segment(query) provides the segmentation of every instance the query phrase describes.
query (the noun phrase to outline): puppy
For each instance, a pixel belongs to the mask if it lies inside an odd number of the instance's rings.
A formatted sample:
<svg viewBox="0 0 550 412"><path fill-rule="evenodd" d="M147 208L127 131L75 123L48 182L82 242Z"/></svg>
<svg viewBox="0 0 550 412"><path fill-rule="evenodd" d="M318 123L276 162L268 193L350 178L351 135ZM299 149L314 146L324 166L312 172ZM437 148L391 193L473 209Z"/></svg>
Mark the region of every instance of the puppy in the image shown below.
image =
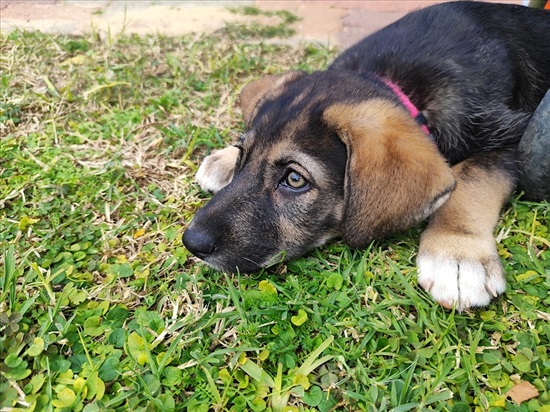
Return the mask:
<svg viewBox="0 0 550 412"><path fill-rule="evenodd" d="M445 307L461 310L486 305L507 287L493 234L499 213L519 181L516 148L528 121L550 85L550 12L520 6L470 2L451 2L429 7L409 14L345 51L327 70L313 73L294 72L266 77L245 86L240 97L246 129L239 143L208 156L196 176L201 187L218 193L196 215L183 235L184 244L195 255L218 270L248 272L299 256L337 236L353 248L364 248L372 241L407 228L430 216L430 221L421 238L417 260L419 284Z"/></svg>

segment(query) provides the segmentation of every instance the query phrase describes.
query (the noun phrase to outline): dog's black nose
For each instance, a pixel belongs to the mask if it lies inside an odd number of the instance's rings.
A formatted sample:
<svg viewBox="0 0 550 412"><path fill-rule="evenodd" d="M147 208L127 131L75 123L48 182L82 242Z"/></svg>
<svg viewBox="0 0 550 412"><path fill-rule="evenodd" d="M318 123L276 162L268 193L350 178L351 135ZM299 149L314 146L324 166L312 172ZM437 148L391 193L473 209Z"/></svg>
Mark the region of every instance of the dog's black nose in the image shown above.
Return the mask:
<svg viewBox="0 0 550 412"><path fill-rule="evenodd" d="M214 252L215 248L216 248L214 236L208 232L190 226L183 234L182 240L186 248L192 253L196 256L202 259L206 258L209 255Z"/></svg>

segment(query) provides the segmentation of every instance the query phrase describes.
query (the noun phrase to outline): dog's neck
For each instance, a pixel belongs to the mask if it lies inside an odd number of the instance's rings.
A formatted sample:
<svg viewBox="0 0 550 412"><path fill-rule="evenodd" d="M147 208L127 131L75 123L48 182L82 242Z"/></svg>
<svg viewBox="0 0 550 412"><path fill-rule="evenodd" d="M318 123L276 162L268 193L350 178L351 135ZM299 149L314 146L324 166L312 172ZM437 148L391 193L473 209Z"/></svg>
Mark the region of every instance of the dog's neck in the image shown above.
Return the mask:
<svg viewBox="0 0 550 412"><path fill-rule="evenodd" d="M427 136L431 136L431 133L428 127L427 120L423 114L412 102L399 86L386 78L381 78L384 82L394 93L400 100L402 104L406 107L410 114L413 118L419 125L423 131Z"/></svg>

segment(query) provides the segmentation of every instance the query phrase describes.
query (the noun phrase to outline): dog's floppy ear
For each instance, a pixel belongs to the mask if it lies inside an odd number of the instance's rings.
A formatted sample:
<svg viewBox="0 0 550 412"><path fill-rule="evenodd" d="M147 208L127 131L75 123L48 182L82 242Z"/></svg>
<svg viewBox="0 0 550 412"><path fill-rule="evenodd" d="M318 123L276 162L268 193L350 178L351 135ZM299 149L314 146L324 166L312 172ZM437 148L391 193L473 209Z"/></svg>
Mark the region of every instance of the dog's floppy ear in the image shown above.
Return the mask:
<svg viewBox="0 0 550 412"><path fill-rule="evenodd" d="M260 101L262 101L266 98L273 98L282 92L284 85L291 81L295 80L306 73L298 70L279 75L267 75L246 85L242 90L240 94L240 104L246 126L249 127Z"/></svg>
<svg viewBox="0 0 550 412"><path fill-rule="evenodd" d="M328 107L324 113L324 119L337 133L346 146L348 154L345 183L345 207L342 228L343 239L349 246L362 248L375 238L381 238L397 231L405 229L428 216L447 200L455 185L453 173L434 143L418 126L405 109L385 100L373 99L355 105L337 104Z"/></svg>

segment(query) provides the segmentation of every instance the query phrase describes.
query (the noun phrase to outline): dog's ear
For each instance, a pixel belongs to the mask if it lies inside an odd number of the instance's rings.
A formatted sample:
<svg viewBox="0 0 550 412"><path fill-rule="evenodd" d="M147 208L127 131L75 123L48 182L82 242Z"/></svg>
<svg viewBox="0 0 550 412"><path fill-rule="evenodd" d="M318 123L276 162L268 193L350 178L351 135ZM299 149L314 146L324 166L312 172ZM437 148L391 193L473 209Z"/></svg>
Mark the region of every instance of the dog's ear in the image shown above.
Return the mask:
<svg viewBox="0 0 550 412"><path fill-rule="evenodd" d="M388 101L377 99L354 105L335 104L327 108L324 113L324 119L337 133L346 146L348 154L345 183L345 207L342 228L343 240L352 247L364 248L372 240L406 228L429 216L447 200L455 185L453 173L434 143L418 126L407 111Z"/></svg>
<svg viewBox="0 0 550 412"><path fill-rule="evenodd" d="M306 73L298 70L279 75L267 75L246 85L242 90L240 94L240 104L246 126L249 127L259 105L259 102L267 98L273 98L280 94L287 83L295 80L304 75Z"/></svg>

